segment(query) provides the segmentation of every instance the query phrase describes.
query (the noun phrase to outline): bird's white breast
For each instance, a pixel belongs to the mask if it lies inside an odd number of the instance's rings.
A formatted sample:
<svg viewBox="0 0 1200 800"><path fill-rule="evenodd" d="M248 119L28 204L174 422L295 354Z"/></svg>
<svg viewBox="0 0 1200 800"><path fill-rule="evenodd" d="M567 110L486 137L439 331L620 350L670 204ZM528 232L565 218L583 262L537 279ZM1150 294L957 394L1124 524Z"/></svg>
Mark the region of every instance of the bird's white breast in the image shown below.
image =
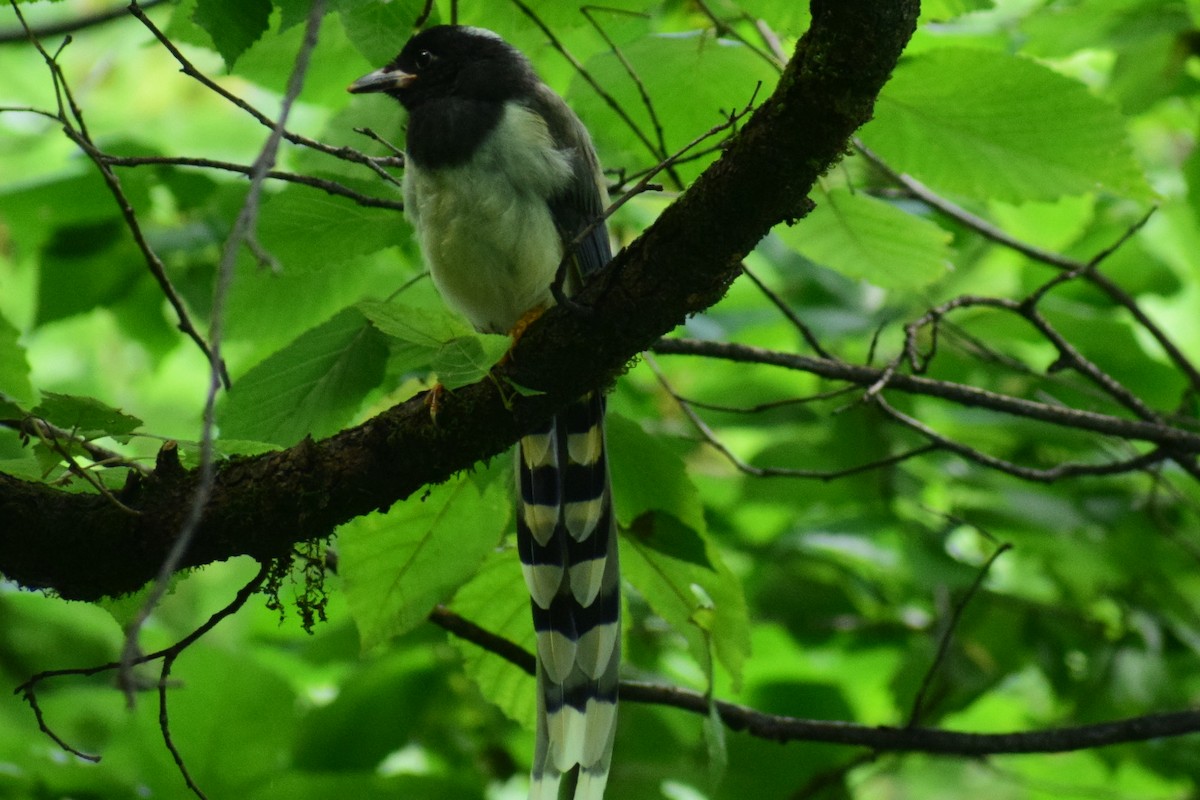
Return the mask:
<svg viewBox="0 0 1200 800"><path fill-rule="evenodd" d="M546 200L571 180L570 154L556 149L540 115L510 103L496 127L466 164L434 169L422 169L410 159L403 176L406 213L415 226L435 284L445 301L481 331L507 333L528 310L553 303L550 287L564 249Z"/></svg>

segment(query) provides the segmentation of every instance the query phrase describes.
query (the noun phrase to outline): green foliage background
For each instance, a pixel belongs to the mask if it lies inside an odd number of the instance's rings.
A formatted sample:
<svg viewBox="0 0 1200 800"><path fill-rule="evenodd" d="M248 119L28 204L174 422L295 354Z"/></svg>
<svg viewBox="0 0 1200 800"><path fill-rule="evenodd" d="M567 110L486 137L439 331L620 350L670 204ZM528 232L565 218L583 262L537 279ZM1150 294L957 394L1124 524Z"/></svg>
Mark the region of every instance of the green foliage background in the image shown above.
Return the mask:
<svg viewBox="0 0 1200 800"><path fill-rule="evenodd" d="M985 732L1080 724L1200 704L1200 487L1178 468L1042 483L1023 481L944 451L833 480L749 476L707 444L644 359L613 390L609 433L626 577L627 676L703 689L774 714L903 726L954 608L999 546L1009 543L966 608L928 691L922 724ZM171 676L170 730L197 784L216 798L522 798L532 738L533 683L516 669L422 621L439 601L486 628L531 648L526 598L509 540L509 464L502 458L429 493L343 527L332 541L340 569L327 579L329 621L311 632L256 600L182 654ZM1151 220L1101 267L1194 358L1200 358L1200 151L1196 150L1199 1L1162 0L930 0L915 39L860 138L887 163L1025 242L1087 261L1157 205ZM28 44L0 49L0 419L32 412L133 457L150 458L164 439L176 439L193 460L208 376L203 355L181 335L98 173L49 120L13 107L55 108L48 70ZM219 407L220 453L250 453L332 433L440 379L451 387L477 380L507 345L475 336L441 309L401 215L293 184L271 183L257 232L277 271L241 253L226 311L225 352L235 385ZM1194 737L1063 754L964 760L908 754L865 759L857 749L717 735L694 714L624 703L610 794L630 798L1181 798L1194 796L1200 756ZM859 155L824 177L812 216L772 233L746 261L839 359L884 362L901 350L904 323L958 294L1023 297L1054 272L897 192ZM109 154L191 156L250 163L267 131L191 78L133 19L80 31L59 59L97 142ZM45 719L71 745L104 756L96 766L61 753L17 696L0 699L0 798L184 796L183 781L160 736L153 692L129 712L108 674L43 684ZM717 38L699 4L622 2L594 14L644 82L670 153L770 88L778 72L769 59L729 36ZM347 95L343 87L399 50L421 3L333 0L290 129L323 141L385 156L356 126L402 142L402 118L392 103ZM838 472L912 449L924 441L849 394L747 414L698 409L728 447L752 466ZM151 14L207 75L268 113L274 113L302 35L307 5L297 0L180 0ZM218 253L246 192L245 178L213 169L141 165L118 173L173 281L198 321L209 319ZM1052 371L1058 351L1016 317L972 308L942 332L933 377L1113 414L1115 406L1077 376ZM115 658L138 598L72 604L0 583L0 685L16 686L38 670L98 664ZM1186 380L1130 316L1094 290L1072 283L1047 298L1042 310L1085 353L1145 400L1195 429L1195 402ZM1019 464L1100 463L1147 449L925 398L888 394L893 405L954 440ZM633 172L659 160L512 4L467 0L459 19L495 29L524 50L588 123L607 168ZM814 376L743 364L661 356L656 362L675 392L702 402L744 408L839 388ZM225 604L257 568L240 559L180 576L143 634L146 651L176 642ZM680 330L685 335L807 353L799 331L744 279L724 301ZM654 121L610 47L569 2L530 4L655 144ZM760 49L759 19L789 52L809 20L797 0L717 1L709 7ZM47 447L0 428L0 472L86 489ZM279 166L394 201L399 191L363 167L289 146ZM670 197L644 194L613 217L614 236L628 242ZM22 3L34 24L86 13L93 2ZM713 155L680 167L687 182Z"/></svg>

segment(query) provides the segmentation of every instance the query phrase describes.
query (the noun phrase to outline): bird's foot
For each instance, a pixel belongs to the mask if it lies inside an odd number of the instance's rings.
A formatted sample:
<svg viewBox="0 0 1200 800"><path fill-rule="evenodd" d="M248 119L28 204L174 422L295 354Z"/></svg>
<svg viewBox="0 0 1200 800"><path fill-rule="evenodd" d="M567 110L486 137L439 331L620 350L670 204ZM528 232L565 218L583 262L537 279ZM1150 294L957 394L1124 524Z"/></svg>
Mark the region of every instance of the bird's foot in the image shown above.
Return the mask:
<svg viewBox="0 0 1200 800"><path fill-rule="evenodd" d="M431 421L436 427L438 420L438 415L444 396L449 392L442 383L438 382L433 385L426 393L424 397L424 402L429 411Z"/></svg>
<svg viewBox="0 0 1200 800"><path fill-rule="evenodd" d="M538 319L544 314L547 309L545 305L537 305L524 313L515 323L509 333L513 343L508 352L502 360L502 363L506 362L511 359L512 353L520 339L528 328Z"/></svg>

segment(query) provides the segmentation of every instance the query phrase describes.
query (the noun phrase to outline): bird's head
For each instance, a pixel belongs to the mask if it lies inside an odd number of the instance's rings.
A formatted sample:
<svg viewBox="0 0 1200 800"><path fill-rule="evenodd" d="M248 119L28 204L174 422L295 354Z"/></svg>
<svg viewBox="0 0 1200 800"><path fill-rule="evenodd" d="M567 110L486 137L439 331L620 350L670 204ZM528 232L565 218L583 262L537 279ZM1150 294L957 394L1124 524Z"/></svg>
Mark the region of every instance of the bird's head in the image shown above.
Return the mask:
<svg viewBox="0 0 1200 800"><path fill-rule="evenodd" d="M536 79L526 58L496 34L485 29L465 26L435 26L415 35L389 64L356 80L347 89L353 93L383 92L395 98L410 111L429 101L451 97L479 101L502 102L526 93Z"/></svg>

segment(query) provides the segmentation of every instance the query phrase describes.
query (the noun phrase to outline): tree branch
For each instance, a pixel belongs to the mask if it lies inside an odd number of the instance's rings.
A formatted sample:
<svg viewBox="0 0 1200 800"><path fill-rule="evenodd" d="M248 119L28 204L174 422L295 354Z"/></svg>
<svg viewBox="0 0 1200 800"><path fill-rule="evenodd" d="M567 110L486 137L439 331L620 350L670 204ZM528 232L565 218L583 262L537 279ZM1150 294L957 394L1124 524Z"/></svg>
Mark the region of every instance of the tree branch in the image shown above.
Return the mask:
<svg viewBox="0 0 1200 800"><path fill-rule="evenodd" d="M713 704L722 721L730 729L777 742L804 741L867 747L877 751L902 751L967 756L1066 752L1173 736L1200 733L1200 711L1192 710L1157 713L1093 724L1004 733L977 733L911 726L871 726L839 721L811 720L765 713L745 706L711 698L702 693L678 687L626 680L620 683L619 695L621 702L637 702L673 707L707 717ZM520 647L441 608L431 616L431 621L461 638L499 656L532 675L534 656Z"/></svg>
<svg viewBox="0 0 1200 800"><path fill-rule="evenodd" d="M919 5L915 0L881 4L868 0L813 0L813 22L773 94L751 116L721 157L629 247L575 299L596 313L578 314L561 307L551 309L522 336L512 358L497 377L447 394L434 425L420 396L319 443L306 440L287 450L220 463L202 522L179 567L192 567L244 554L266 559L288 551L295 542L328 536L339 523L391 504L509 447L521 434L583 392L611 381L634 356L691 315L715 303L739 273L741 260L777 222L799 220L809 207L806 197L818 177L842 156L851 133L871 117L874 102L914 29ZM176 463L144 479L133 476L117 498L143 514L132 518L96 495L71 494L0 474L0 572L25 586L51 588L68 598L87 599L133 591L150 579L175 540L198 480L197 472L180 469ZM544 393L533 397L505 398L498 386L507 379Z"/></svg>
<svg viewBox="0 0 1200 800"><path fill-rule="evenodd" d="M1164 424L1122 418L1090 411L1047 404L964 385L920 376L900 373L887 374L888 370L832 360L790 354L743 345L687 339L663 339L654 345L653 352L661 354L693 355L776 366L805 372L870 388L881 381L887 389L941 398L967 406L984 408L1062 426L1128 439L1152 442L1192 453L1200 453L1200 434Z"/></svg>

